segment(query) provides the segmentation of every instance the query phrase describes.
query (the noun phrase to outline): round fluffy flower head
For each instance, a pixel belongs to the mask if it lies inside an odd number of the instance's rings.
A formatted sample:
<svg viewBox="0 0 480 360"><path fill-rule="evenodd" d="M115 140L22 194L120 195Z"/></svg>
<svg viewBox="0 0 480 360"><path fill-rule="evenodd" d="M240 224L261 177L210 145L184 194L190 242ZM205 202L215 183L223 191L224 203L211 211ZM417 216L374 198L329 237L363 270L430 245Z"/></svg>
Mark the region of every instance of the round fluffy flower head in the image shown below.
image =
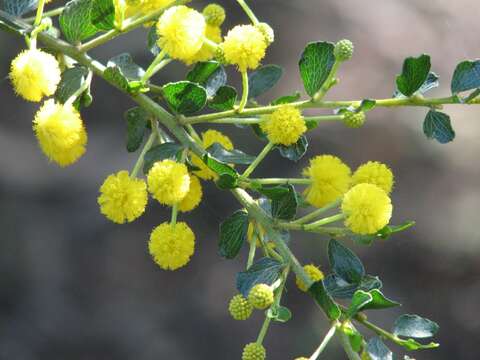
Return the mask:
<svg viewBox="0 0 480 360"><path fill-rule="evenodd" d="M244 347L242 356L242 360L264 360L266 357L266 351L262 344L255 343L252 343L248 344Z"/></svg>
<svg viewBox="0 0 480 360"><path fill-rule="evenodd" d="M378 231L388 224L392 215L392 206L390 198L382 189L375 185L363 183L355 186L345 194L342 204L342 211L345 216L345 226L349 228L354 233L362 235L372 234Z"/></svg>
<svg viewBox="0 0 480 360"><path fill-rule="evenodd" d="M229 138L220 132L215 130L208 130L202 134L202 143L205 150L215 143L222 145L226 150L233 150L233 144ZM191 158L192 164L200 169L194 172L199 178L206 180L213 179L217 179L218 175L213 171L207 167L199 157L193 154L192 154Z"/></svg>
<svg viewBox="0 0 480 360"><path fill-rule="evenodd" d="M188 212L196 208L199 204L202 198L203 193L201 184L197 176L190 176L190 183L189 190L185 197L178 204L178 210L184 212Z"/></svg>
<svg viewBox="0 0 480 360"><path fill-rule="evenodd" d="M352 177L353 185L364 183L372 184L378 186L388 194L391 193L394 182L394 177L392 172L388 166L382 163L374 161L369 161L359 167L354 173Z"/></svg>
<svg viewBox="0 0 480 360"><path fill-rule="evenodd" d="M348 111L343 114L343 123L347 126L351 128L359 128L364 125L364 124L366 120L366 116L364 112L362 111L357 113Z"/></svg>
<svg viewBox="0 0 480 360"><path fill-rule="evenodd" d="M181 60L187 63L191 63L194 56L201 48L203 44L203 39L205 32L206 23L202 14L184 5L175 6L165 11L159 19L157 24L158 44L171 58Z"/></svg>
<svg viewBox="0 0 480 360"><path fill-rule="evenodd" d="M334 54L336 59L339 61L346 61L350 59L353 55L354 47L353 43L349 40L347 39L343 39L336 43L334 50Z"/></svg>
<svg viewBox="0 0 480 360"><path fill-rule="evenodd" d="M199 62L206 61L210 60L216 56L216 51L204 43L199 51L191 58L191 62ZM220 27L207 24L205 30L205 37L210 40L218 44L222 41L221 31Z"/></svg>
<svg viewBox="0 0 480 360"><path fill-rule="evenodd" d="M316 282L324 279L324 275L322 271L319 268L312 264L308 265L305 265L303 268L304 270L312 281ZM298 288L302 291L306 292L308 289L305 283L298 277L296 277L296 284Z"/></svg>
<svg viewBox="0 0 480 360"><path fill-rule="evenodd" d="M163 223L154 229L151 234L148 246L150 255L151 255L156 263L164 270L175 270L184 266L190 261L190 259L194 252L195 242L195 236L193 232L187 224L183 222L178 222L174 226L169 223Z"/></svg>
<svg viewBox="0 0 480 360"><path fill-rule="evenodd" d="M330 155L317 156L310 160L310 166L303 171L304 175L312 180L312 183L305 191L306 200L315 207L322 207L333 202L349 190L351 182L351 169L337 157Z"/></svg>
<svg viewBox="0 0 480 360"><path fill-rule="evenodd" d="M214 3L207 5L203 10L203 16L204 16L207 23L208 24L212 26L218 27L222 25L225 20L226 16L225 9L221 6L219 4Z"/></svg>
<svg viewBox="0 0 480 360"><path fill-rule="evenodd" d="M248 300L253 307L260 310L266 309L272 305L274 300L274 294L272 289L269 285L265 284L256 284L250 291L248 295Z"/></svg>
<svg viewBox="0 0 480 360"><path fill-rule="evenodd" d="M30 101L37 102L41 101L44 96L49 96L53 95L61 78L61 73L58 62L53 55L47 53L37 49L23 50L12 62L9 76L16 93L25 99Z"/></svg>
<svg viewBox="0 0 480 360"><path fill-rule="evenodd" d="M300 136L304 134L307 129L301 111L290 105L284 105L276 110L271 114L266 116L266 120L260 123L260 126L263 132L265 132L270 141L275 144L281 144L287 146L294 144L299 140Z"/></svg>
<svg viewBox="0 0 480 360"><path fill-rule="evenodd" d="M229 304L229 311L232 317L236 320L247 320L251 316L253 309L250 303L240 294L234 296L231 300Z"/></svg>
<svg viewBox="0 0 480 360"><path fill-rule="evenodd" d="M72 105L66 104L64 105L56 103L52 99L46 101L36 114L33 123L33 129L43 152L50 160L54 161L62 167L70 165L77 161L85 152L85 146L87 142L87 135L79 113Z"/></svg>
<svg viewBox="0 0 480 360"><path fill-rule="evenodd" d="M134 179L130 177L128 172L124 170L107 177L100 189L101 194L98 198L98 202L102 214L112 221L120 224L133 221L144 213L148 197L145 181L140 179Z"/></svg>
<svg viewBox="0 0 480 360"><path fill-rule="evenodd" d="M256 69L259 65L261 60L264 58L267 47L267 43L262 32L256 27L252 25L238 25L228 32L224 40L224 43L221 45L226 63L238 66L239 70L243 72L249 69Z"/></svg>
<svg viewBox="0 0 480 360"><path fill-rule="evenodd" d="M148 173L147 179L148 185L148 189L152 196L162 204L172 206L182 201L186 196L189 191L190 185L190 177L186 166L169 159L164 159L166 160L156 162Z"/></svg>

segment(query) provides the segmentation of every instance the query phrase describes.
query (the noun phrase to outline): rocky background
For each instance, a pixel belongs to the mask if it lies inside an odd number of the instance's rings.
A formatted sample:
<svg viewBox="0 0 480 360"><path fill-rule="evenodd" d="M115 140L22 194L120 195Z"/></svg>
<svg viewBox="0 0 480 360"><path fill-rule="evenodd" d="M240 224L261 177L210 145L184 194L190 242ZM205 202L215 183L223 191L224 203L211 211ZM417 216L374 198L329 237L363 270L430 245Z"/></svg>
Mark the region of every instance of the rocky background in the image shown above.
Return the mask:
<svg viewBox="0 0 480 360"><path fill-rule="evenodd" d="M204 203L192 214L185 216L198 238L196 254L188 267L173 273L161 271L147 255L146 245L150 230L169 217L168 211L151 201L146 214L134 224L119 226L108 222L99 212L96 202L98 188L108 174L132 167L136 157L125 152L125 123L121 114L133 105L121 94L96 78L93 87L96 102L82 113L89 132L88 153L74 166L63 170L47 162L39 150L31 130L31 121L37 107L14 96L6 76L10 62L24 44L9 34L0 33L0 229L0 359L17 360L239 359L243 345L255 339L263 319L259 312L250 322L240 323L230 320L226 309L229 298L234 294L234 278L245 262L222 260L216 253L218 223L238 206L231 196L219 192L213 185L206 185ZM447 108L458 136L453 143L442 146L425 138L421 130L425 109L378 109L369 114L368 124L360 130L347 129L340 124L323 124L310 137L309 156L328 152L340 156L353 167L370 159L389 163L396 175L394 224L412 218L418 225L407 232L368 248L355 248L370 273L382 276L385 294L404 303L403 307L370 315L387 328L400 313L418 313L439 322L441 349L409 354L418 359L478 359L480 275L480 237L477 225L480 203L478 155L480 151L480 108L452 106ZM268 99L302 89L297 68L298 56L308 41L350 38L356 46L355 57L340 69L341 82L328 96L332 99L390 97L404 58L424 52L432 55L434 69L444 84L431 95L448 95L450 76L459 60L480 57L478 34L478 1L354 0L264 0L251 2L260 17L275 27L277 39L264 63L277 63L287 70L282 82L269 95ZM266 340L269 359L290 359L313 352L327 328L324 317L309 298L298 292L291 281L285 303L295 314L287 326L274 325ZM128 50L140 64L147 65L152 58L145 48L145 30L139 30L91 52L102 61ZM295 234L292 247L302 261L325 264L326 238ZM306 163L308 156L297 164L287 163L275 153L258 170L258 175L297 176ZM222 127L246 153L256 153L261 147L249 130ZM177 63L156 78L159 84L182 78L188 69ZM224 2L229 15L225 28L247 20L233 0ZM335 341L324 358L342 359L346 358ZM238 84L238 75L232 73L233 82ZM193 4L199 8L206 4L197 1Z"/></svg>

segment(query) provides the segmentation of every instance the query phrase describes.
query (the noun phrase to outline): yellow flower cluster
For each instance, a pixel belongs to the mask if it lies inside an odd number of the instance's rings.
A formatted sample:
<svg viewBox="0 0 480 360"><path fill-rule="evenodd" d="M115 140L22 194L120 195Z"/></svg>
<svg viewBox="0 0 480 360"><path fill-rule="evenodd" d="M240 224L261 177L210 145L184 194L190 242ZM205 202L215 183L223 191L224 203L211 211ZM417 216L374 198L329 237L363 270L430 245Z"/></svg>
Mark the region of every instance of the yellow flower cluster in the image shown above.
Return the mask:
<svg viewBox="0 0 480 360"><path fill-rule="evenodd" d="M308 264L310 265L305 265L303 268L304 270L312 281L316 282L324 279L324 275L322 271L316 266L312 264ZM304 292L308 290L307 286L297 275L296 280L296 284L299 289Z"/></svg>
<svg viewBox="0 0 480 360"><path fill-rule="evenodd" d="M269 115L265 115L265 121L260 123L260 127L263 132L265 132L270 142L287 146L295 144L299 139L307 130L304 119L300 111L296 108L290 105L284 105L279 108Z"/></svg>
<svg viewBox="0 0 480 360"><path fill-rule="evenodd" d="M394 182L394 177L392 172L386 165L379 162L373 161L369 161L358 168L355 172L352 177L353 185L355 185L363 183L367 183L376 185L386 192L387 194L391 193Z"/></svg>

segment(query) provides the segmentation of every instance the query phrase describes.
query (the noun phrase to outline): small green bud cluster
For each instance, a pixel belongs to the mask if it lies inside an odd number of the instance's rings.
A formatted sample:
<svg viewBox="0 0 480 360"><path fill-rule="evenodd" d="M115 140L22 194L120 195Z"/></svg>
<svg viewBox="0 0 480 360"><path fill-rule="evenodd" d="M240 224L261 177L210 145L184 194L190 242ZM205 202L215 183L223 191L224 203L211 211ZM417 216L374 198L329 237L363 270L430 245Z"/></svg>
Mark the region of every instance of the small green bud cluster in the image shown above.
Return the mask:
<svg viewBox="0 0 480 360"><path fill-rule="evenodd" d="M343 115L344 115L344 117L343 121L345 125L351 128L358 128L364 125L366 118L366 114L362 111L357 113L355 112L346 111Z"/></svg>
<svg viewBox="0 0 480 360"><path fill-rule="evenodd" d="M236 320L247 320L251 316L253 309L252 305L240 294L234 296L231 300L229 304L229 311L232 317Z"/></svg>
<svg viewBox="0 0 480 360"><path fill-rule="evenodd" d="M248 300L253 307L260 310L264 310L272 305L274 300L274 295L273 291L271 287L265 284L256 284L251 290L248 296Z"/></svg>
<svg viewBox="0 0 480 360"><path fill-rule="evenodd" d="M266 351L264 347L260 344L256 343L251 343L249 344L248 344L244 347L242 356L242 360L264 360L266 357Z"/></svg>
<svg viewBox="0 0 480 360"><path fill-rule="evenodd" d="M222 25L225 20L226 16L225 9L221 6L217 4L213 3L208 5L203 9L203 16L204 16L207 23L212 26L218 26Z"/></svg>
<svg viewBox="0 0 480 360"><path fill-rule="evenodd" d="M350 59L353 55L354 47L353 43L350 40L344 39L336 43L334 50L334 53L336 60L341 61L346 61Z"/></svg>

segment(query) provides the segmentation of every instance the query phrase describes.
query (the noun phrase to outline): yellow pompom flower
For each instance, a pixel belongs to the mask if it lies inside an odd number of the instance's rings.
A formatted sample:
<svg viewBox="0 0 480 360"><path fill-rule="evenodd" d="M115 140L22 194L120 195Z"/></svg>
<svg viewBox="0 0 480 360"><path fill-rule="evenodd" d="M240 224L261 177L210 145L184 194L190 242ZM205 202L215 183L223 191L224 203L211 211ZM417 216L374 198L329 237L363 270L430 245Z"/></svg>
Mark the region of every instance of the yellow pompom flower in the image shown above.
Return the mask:
<svg viewBox="0 0 480 360"><path fill-rule="evenodd" d="M337 157L330 155L317 156L310 160L310 166L303 171L304 175L312 180L312 184L306 189L304 195L309 203L316 207L322 207L335 201L349 189L351 184L351 169Z"/></svg>
<svg viewBox="0 0 480 360"><path fill-rule="evenodd" d="M230 139L225 135L218 131L210 129L202 133L202 146L206 149L215 143L222 145L226 150L233 150L234 146ZM217 179L218 175L213 171L207 167L199 157L193 154L192 153L191 158L192 164L200 169L194 172L199 178L206 180L213 179Z"/></svg>
<svg viewBox="0 0 480 360"><path fill-rule="evenodd" d="M70 104L58 104L52 99L46 101L36 114L33 123L33 128L43 153L51 160L63 167L70 165L77 161L86 152L87 135L80 115L76 109Z"/></svg>
<svg viewBox="0 0 480 360"><path fill-rule="evenodd" d="M175 162L174 160L166 159L165 160L156 162L148 173L147 177L148 189L152 196L162 204L172 206L182 201L186 196L189 191L190 185L190 177L187 168L184 164Z"/></svg>
<svg viewBox="0 0 480 360"><path fill-rule="evenodd" d="M195 176L190 176L190 183L189 190L185 197L178 204L178 210L184 212L188 212L196 208L199 204L202 198L203 193L201 184L199 179Z"/></svg>
<svg viewBox="0 0 480 360"><path fill-rule="evenodd" d="M276 110L271 114L265 116L266 120L260 123L260 127L263 132L265 132L269 140L270 141L275 144L280 144L288 146L296 143L299 139L307 130L304 119L300 111L296 108L290 105L284 105Z"/></svg>
<svg viewBox="0 0 480 360"><path fill-rule="evenodd" d="M211 47L204 43L199 51L192 57L190 62L199 62L211 60L216 54L214 50L213 51ZM205 30L205 37L210 40L218 44L222 41L221 31L220 27L207 24Z"/></svg>
<svg viewBox="0 0 480 360"><path fill-rule="evenodd" d="M134 179L130 177L128 171L124 170L115 174L109 175L100 188L101 195L98 198L98 203L102 214L112 221L121 224L133 221L144 213L148 198L146 184L144 180L140 179Z"/></svg>
<svg viewBox="0 0 480 360"><path fill-rule="evenodd" d="M61 72L56 58L52 55L37 49L23 50L12 62L9 76L11 80L14 89L17 94L29 101L37 102L41 101L43 97L52 95L55 93L57 86L61 79Z"/></svg>
<svg viewBox="0 0 480 360"><path fill-rule="evenodd" d="M316 266L312 264L308 264L310 265L305 265L303 268L304 270L312 281L316 282L324 279L324 275L322 271ZM296 279L296 284L299 289L305 293L308 289L305 283L297 276Z"/></svg>
<svg viewBox="0 0 480 360"><path fill-rule="evenodd" d="M180 6L175 6L165 11L159 19L157 25L157 33L159 37L158 42L159 47L167 53L171 58L180 60L190 64L195 55L201 48L203 44L203 40L205 33L206 23L202 14L186 6L182 5Z"/></svg>
<svg viewBox="0 0 480 360"><path fill-rule="evenodd" d="M394 177L392 172L388 166L382 163L374 161L369 161L358 168L354 173L352 177L353 185L364 183L372 184L377 186L384 190L387 194L391 193L394 182Z"/></svg>
<svg viewBox="0 0 480 360"><path fill-rule="evenodd" d="M256 69L265 55L267 47L267 43L263 34L258 28L252 25L238 25L228 32L221 47L223 52L226 63L238 66L239 69L242 73L248 69Z"/></svg>
<svg viewBox="0 0 480 360"><path fill-rule="evenodd" d="M206 20L207 24L217 27L221 26L225 20L226 16L225 9L221 6L219 4L213 3L208 5L204 8L202 13Z"/></svg>
<svg viewBox="0 0 480 360"><path fill-rule="evenodd" d="M346 193L343 199L342 206L342 211L345 216L345 226L349 228L352 232L362 235L374 234L388 224L392 215L392 206L390 198L382 189L375 185L363 183L355 186Z"/></svg>
<svg viewBox="0 0 480 360"><path fill-rule="evenodd" d="M194 253L195 243L195 236L193 232L187 224L183 222L178 222L174 226L169 223L163 223L154 229L151 234L148 246L150 255L151 255L156 263L164 270L175 270L184 266L189 262L191 257Z"/></svg>

